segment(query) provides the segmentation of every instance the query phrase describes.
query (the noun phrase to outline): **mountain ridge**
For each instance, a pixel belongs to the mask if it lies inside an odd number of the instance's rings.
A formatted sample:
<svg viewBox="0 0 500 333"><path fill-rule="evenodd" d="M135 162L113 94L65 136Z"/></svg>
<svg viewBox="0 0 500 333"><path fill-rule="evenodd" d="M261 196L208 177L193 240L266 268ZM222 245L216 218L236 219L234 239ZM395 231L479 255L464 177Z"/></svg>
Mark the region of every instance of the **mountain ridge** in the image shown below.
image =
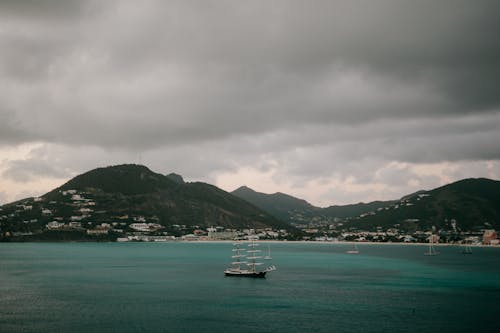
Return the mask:
<svg viewBox="0 0 500 333"><path fill-rule="evenodd" d="M247 186L242 186L230 193L243 199L268 212L272 215L283 220L290 222L289 211L292 210L299 210L304 211L317 209L305 200L294 197L284 193L278 192L271 194L267 194L255 191Z"/></svg>
<svg viewBox="0 0 500 333"><path fill-rule="evenodd" d="M410 230L428 229L433 226L440 227L450 227L452 221L462 229L471 229L491 226L500 228L500 181L483 178L467 178L429 190L421 190L404 196L400 199L343 205L334 205L322 208L308 204L306 209L301 203L294 207L293 203L300 203L301 199L289 196L295 200L287 202L291 204L285 209L274 199L275 194L267 194L254 191L247 187L233 191L232 193L241 197L273 215L295 224L311 224L311 220L325 224L342 221L347 223L346 225L354 228L376 230L380 227L387 228L404 225Z"/></svg>
<svg viewBox="0 0 500 333"><path fill-rule="evenodd" d="M250 229L295 230L292 226L272 216L248 202L212 185L201 182L193 182L185 183L179 175L163 175L152 171L145 166L132 164L123 164L90 170L75 177L60 186L38 198L26 199L0 207L0 232L13 231L20 233L41 232L52 222L77 225L86 230L104 225L117 224L127 227L134 222L144 222L157 224L169 231L175 226L186 226L182 228L191 230L216 226L226 229Z"/></svg>
<svg viewBox="0 0 500 333"><path fill-rule="evenodd" d="M361 217L353 223L356 227L373 228L377 226L385 226L396 225L406 230L428 230L434 227L452 229L457 231L494 228L500 228L500 181L483 178L467 178L426 191L420 191L411 196L406 196L382 210Z"/></svg>
<svg viewBox="0 0 500 333"><path fill-rule="evenodd" d="M404 196L399 200L379 201L346 205L334 205L324 208L316 207L305 200L280 192L268 194L255 191L244 185L230 193L210 184L199 182L185 182L181 175L172 173L165 175L154 172L142 165L124 164L90 170L75 177L39 198L28 198L0 206L0 237L8 232L27 233L44 231L51 222L70 222L88 229L112 223L128 226L138 221L160 224L170 233L173 227L181 225L191 230L215 226L227 229L282 229L295 231L315 228L321 226L320 230L382 230L397 228L403 231L429 230L434 227L458 230L481 230L487 228L500 228L500 181L483 178L470 178L461 180L429 190L421 190Z"/></svg>

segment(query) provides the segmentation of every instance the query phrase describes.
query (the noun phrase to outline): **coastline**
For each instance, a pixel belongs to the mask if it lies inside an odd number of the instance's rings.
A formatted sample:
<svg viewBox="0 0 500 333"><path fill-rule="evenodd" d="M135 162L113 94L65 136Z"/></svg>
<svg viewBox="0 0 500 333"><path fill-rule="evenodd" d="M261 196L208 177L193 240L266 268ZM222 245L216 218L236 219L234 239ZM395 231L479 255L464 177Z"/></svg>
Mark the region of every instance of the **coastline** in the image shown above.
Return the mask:
<svg viewBox="0 0 500 333"><path fill-rule="evenodd" d="M344 245L354 245L352 244L360 245L364 244L369 245L384 245L391 246L395 245L414 246L429 246L429 243L425 243L385 242L366 242L338 241L334 242L324 241L307 241L299 240L301 241L273 240L258 240L257 243L269 243L282 244L286 243L295 244L321 244ZM235 241L231 240L188 240L190 241L182 240L177 241L173 241L171 242L194 243L231 243ZM448 243L433 243L434 246L446 247L449 246L464 246L464 244ZM500 246L496 245L472 244L468 244L469 246L479 248L479 247L492 248L500 248ZM242 242L246 242L246 240L242 240Z"/></svg>
<svg viewBox="0 0 500 333"><path fill-rule="evenodd" d="M5 243L5 244L12 243L118 243L122 244L131 243L198 243L232 243L236 240L184 240L152 241L125 241L123 242L107 240L91 240L87 239L85 240L32 240L24 241L20 240L0 241L0 244ZM256 240L260 243L281 244L305 244L328 245L352 245L354 244L362 246L363 244L370 245L395 246L429 246L429 243L401 242L372 242L364 241L366 242L343 241L317 241L295 240ZM451 247L453 246L462 247L466 244L451 243L433 243L434 246L439 247ZM477 248L500 248L500 245L468 244L470 247ZM239 240L242 242L247 242L247 240Z"/></svg>

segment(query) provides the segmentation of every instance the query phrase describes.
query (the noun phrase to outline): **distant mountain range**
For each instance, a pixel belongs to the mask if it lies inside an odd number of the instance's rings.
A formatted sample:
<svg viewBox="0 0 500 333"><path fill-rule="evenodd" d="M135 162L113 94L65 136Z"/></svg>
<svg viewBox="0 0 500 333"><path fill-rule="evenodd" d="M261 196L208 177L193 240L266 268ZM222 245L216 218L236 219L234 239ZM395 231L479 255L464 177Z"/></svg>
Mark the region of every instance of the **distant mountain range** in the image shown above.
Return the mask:
<svg viewBox="0 0 500 333"><path fill-rule="evenodd" d="M322 208L316 207L305 201L282 193L267 194L254 191L245 186L239 188L231 193L286 221L297 224L315 221L323 221L332 222L337 221L348 222L348 226L361 229L376 229L380 227L386 229L395 226L403 227L409 230L421 230L428 229L433 226L455 228L463 230L469 230L481 228L500 228L500 181L481 179L466 179L428 191L423 190L405 196L398 200L372 202Z"/></svg>
<svg viewBox="0 0 500 333"><path fill-rule="evenodd" d="M369 203L362 203L346 205L330 206L326 208L322 208L314 206L304 200L282 193L267 194L255 191L245 186L243 186L230 193L251 203L277 217L290 223L301 223L312 219L331 218L345 219L346 218L352 218L377 209L381 207L386 207L397 201L377 201Z"/></svg>
<svg viewBox="0 0 500 333"><path fill-rule="evenodd" d="M42 233L50 222L58 222L80 226L85 230L114 221L114 225L129 227L133 222L151 222L164 226L169 233L178 225L191 230L213 226L234 229L261 228L282 229L297 232L296 228L314 224L335 224L347 229L369 230L386 229L394 227L407 231L426 230L432 227L462 230L500 228L500 182L487 179L466 179L428 191L420 191L392 201L380 201L322 208L314 206L304 200L282 193L266 194L257 192L244 186L230 193L209 184L198 182L185 182L179 174L164 175L153 172L145 166L128 164L95 169L75 177L63 185L38 198L29 198L0 206L0 238L7 233L23 234Z"/></svg>

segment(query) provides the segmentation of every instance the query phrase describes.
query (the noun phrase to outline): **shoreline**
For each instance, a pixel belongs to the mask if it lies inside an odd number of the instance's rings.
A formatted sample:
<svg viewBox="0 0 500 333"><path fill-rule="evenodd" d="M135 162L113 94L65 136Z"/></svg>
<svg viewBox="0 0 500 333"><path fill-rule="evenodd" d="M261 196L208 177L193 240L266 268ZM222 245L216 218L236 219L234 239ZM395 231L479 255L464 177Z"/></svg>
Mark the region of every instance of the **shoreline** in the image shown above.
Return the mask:
<svg viewBox="0 0 500 333"><path fill-rule="evenodd" d="M0 241L0 244L5 244L14 243L18 244L25 243L118 243L122 244L131 243L156 243L160 244L167 243L221 243L223 244L236 242L233 240L179 240L157 241L124 241L124 242L100 240L67 240L69 241L61 240L35 240L33 241ZM389 242L364 242L342 241L314 241L296 240L292 241L284 240L257 240L258 243L290 244L302 244L331 245L352 245L354 244L363 246L363 244L370 245L397 246L395 245L410 246L429 246L429 243L421 243ZM451 243L433 243L434 246L439 247L453 247L451 246L462 247L466 244ZM500 245L468 244L470 247L479 248L500 248ZM247 240L239 240L244 243L249 241Z"/></svg>
<svg viewBox="0 0 500 333"><path fill-rule="evenodd" d="M352 244L360 245L364 244L369 245L384 245L391 246L395 245L412 246L429 246L429 243L409 243L399 242L401 243L393 242L366 242L338 241L334 242L322 241L290 241L282 240L284 241L276 240L258 240L255 242L262 243L270 243L281 244L285 243L296 244L317 244L348 245L354 245ZM157 242L160 243L176 242L185 243L233 243L233 240L194 240L190 241L182 240L177 241ZM434 246L438 246L442 247L453 246L463 247L466 244L442 243L433 243ZM468 244L469 246L479 248L479 247L492 248L500 248L500 246L496 245L472 244ZM248 242L247 240L243 240L240 242Z"/></svg>

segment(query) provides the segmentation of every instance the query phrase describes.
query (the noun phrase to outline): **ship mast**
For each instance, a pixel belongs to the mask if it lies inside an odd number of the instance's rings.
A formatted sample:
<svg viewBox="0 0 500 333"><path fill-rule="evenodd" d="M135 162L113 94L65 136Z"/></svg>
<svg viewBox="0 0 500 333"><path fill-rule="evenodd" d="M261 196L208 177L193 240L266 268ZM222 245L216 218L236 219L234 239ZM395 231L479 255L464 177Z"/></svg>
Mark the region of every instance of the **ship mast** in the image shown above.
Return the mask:
<svg viewBox="0 0 500 333"><path fill-rule="evenodd" d="M232 262L233 268L233 270L241 271L241 264L245 264L246 262L240 260L245 257L247 255L241 252L245 252L245 250L241 248L240 249L240 244L237 242L236 242L232 244L235 246L232 250L236 254L232 255L232 257L234 261Z"/></svg>
<svg viewBox="0 0 500 333"><path fill-rule="evenodd" d="M252 262L247 263L247 265L253 273L257 272L256 266L260 265L264 264L256 261L256 259L259 259L263 257L257 255L262 251L255 248L260 245L256 243L255 244L255 239L253 237L250 244L247 246L251 248L250 249L246 251L250 255L246 258Z"/></svg>

